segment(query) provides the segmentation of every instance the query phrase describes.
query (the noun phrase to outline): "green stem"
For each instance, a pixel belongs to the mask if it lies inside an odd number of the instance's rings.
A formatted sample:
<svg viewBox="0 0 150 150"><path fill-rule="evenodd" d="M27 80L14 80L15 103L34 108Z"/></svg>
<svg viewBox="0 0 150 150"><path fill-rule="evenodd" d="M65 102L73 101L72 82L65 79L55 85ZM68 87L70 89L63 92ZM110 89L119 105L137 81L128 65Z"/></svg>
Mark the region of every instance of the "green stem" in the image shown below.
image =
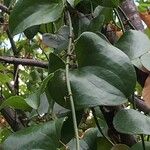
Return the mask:
<svg viewBox="0 0 150 150"><path fill-rule="evenodd" d="M72 44L72 35L73 37L72 28L72 24L71 17L69 11L67 12L68 16L69 26L70 31L68 48L67 52L66 67L66 80L67 84L68 94L70 100L72 113L74 127L76 142L76 150L80 150L79 140L78 131L76 116L74 103L72 94L70 81L69 78L69 70L70 56Z"/></svg>
<svg viewBox="0 0 150 150"><path fill-rule="evenodd" d="M144 135L142 133L141 136L142 142L143 150L146 150L144 138Z"/></svg>
<svg viewBox="0 0 150 150"><path fill-rule="evenodd" d="M114 11L118 19L123 33L125 33L125 30L124 25L120 16L116 8L114 8Z"/></svg>
<svg viewBox="0 0 150 150"><path fill-rule="evenodd" d="M104 138L110 142L113 146L115 145L109 138L105 136L99 124L96 116L95 109L93 108L91 108L94 119L97 126L97 127Z"/></svg>

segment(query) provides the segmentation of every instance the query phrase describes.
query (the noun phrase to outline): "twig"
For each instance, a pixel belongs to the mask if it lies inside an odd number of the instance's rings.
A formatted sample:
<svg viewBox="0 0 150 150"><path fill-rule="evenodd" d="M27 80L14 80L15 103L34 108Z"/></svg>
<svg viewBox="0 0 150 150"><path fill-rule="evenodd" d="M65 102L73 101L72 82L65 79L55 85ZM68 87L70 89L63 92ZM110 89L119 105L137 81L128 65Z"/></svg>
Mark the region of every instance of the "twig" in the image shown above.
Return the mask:
<svg viewBox="0 0 150 150"><path fill-rule="evenodd" d="M13 74L14 78L13 76L14 84L14 90L16 94L19 94L19 79L18 81L19 75L17 69L18 71L18 65L16 64L14 64L14 76ZM9 29L7 29L6 32L10 42L11 46L12 49L15 57L18 57L18 52L17 48L15 44L15 40L14 42L13 38L10 33Z"/></svg>
<svg viewBox="0 0 150 150"><path fill-rule="evenodd" d="M10 13L9 9L5 6L1 4L0 5L0 10L2 10L2 12L6 12L4 13L10 14Z"/></svg>
<svg viewBox="0 0 150 150"><path fill-rule="evenodd" d="M114 11L118 19L123 33L125 33L125 30L124 25L121 18L119 13L118 12L116 8L114 8Z"/></svg>
<svg viewBox="0 0 150 150"><path fill-rule="evenodd" d="M78 131L76 116L74 102L72 94L70 82L69 77L69 67L70 59L70 55L72 44L72 35L73 37L72 30L72 24L71 17L69 11L67 13L68 17L69 25L70 32L69 30L70 37L69 35L69 41L67 53L68 54L66 60L66 79L67 85L68 95L70 100L72 113L74 127L76 142L76 150L80 150L79 140Z"/></svg>
<svg viewBox="0 0 150 150"><path fill-rule="evenodd" d="M131 28L132 29L136 30L136 29L133 24L132 24L130 20L121 7L119 5L118 9L122 14L123 16L126 20Z"/></svg>
<svg viewBox="0 0 150 150"><path fill-rule="evenodd" d="M6 32L10 42L12 50L13 50L14 56L17 56L18 53L17 50L15 43L12 36L11 35L9 29L7 29Z"/></svg>
<svg viewBox="0 0 150 150"><path fill-rule="evenodd" d="M46 62L44 62L32 59L18 58L12 57L8 57L0 56L0 62L2 62L6 63L19 65L20 64L24 66L32 66L44 68L48 68L48 63Z"/></svg>

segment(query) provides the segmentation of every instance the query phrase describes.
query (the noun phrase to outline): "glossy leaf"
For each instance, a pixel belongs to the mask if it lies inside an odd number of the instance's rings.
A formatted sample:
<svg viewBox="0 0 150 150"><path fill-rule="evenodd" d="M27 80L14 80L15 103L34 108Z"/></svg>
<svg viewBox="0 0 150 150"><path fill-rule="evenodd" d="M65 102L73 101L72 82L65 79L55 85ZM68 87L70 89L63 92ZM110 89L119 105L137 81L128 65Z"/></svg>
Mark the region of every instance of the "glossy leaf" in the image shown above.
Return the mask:
<svg viewBox="0 0 150 150"><path fill-rule="evenodd" d="M113 122L115 128L118 132L130 134L145 134L150 135L150 125L149 127L150 122L150 118L139 112L135 110L131 109L124 109L120 111L115 115Z"/></svg>
<svg viewBox="0 0 150 150"><path fill-rule="evenodd" d="M0 105L0 109L2 109L6 107L11 107L15 109L28 110L30 110L30 106L26 103L25 99L20 96L14 96L10 97L1 103L3 104Z"/></svg>
<svg viewBox="0 0 150 150"><path fill-rule="evenodd" d="M60 51L66 48L67 48L69 37L69 28L68 26L64 26L62 27L61 27L57 34L45 33L43 36L43 43L44 43L48 46L52 48L58 49L54 51L57 53L62 52Z"/></svg>
<svg viewBox="0 0 150 150"><path fill-rule="evenodd" d="M56 20L60 17L63 10L63 1L61 0L59 2L56 0L48 1L50 0L19 0L13 9L13 10L11 13L9 20L9 26L10 30L13 35L17 34L32 26L46 23L55 21Z"/></svg>
<svg viewBox="0 0 150 150"><path fill-rule="evenodd" d="M77 42L75 51L77 56L78 64L80 68L86 66L94 66L101 67L105 69L109 72L110 72L114 73L116 75L116 79L110 80L113 82L122 82L122 86L117 86L117 88L124 92L123 93L127 96L129 96L133 90L135 85L135 72L133 67L129 59L123 52L112 45L102 38L95 34L91 32L84 32L80 37ZM110 74L110 76L108 72L108 74L111 78L111 73ZM132 81L134 82L129 82Z"/></svg>
<svg viewBox="0 0 150 150"><path fill-rule="evenodd" d="M64 119L58 119L60 120L51 121L44 124L34 126L30 127L27 128L17 132L9 136L5 141L2 146L3 149L8 150L24 150L39 149L50 150L48 149L55 150L59 147L60 143L59 142L61 129Z"/></svg>
<svg viewBox="0 0 150 150"><path fill-rule="evenodd" d="M149 51L150 51L150 41L148 37L143 33L140 31L131 30L126 32L125 33L119 40L116 44L117 47L121 49L124 53L126 53L131 60L133 60L139 57L141 57L141 56Z"/></svg>
<svg viewBox="0 0 150 150"><path fill-rule="evenodd" d="M132 146L130 150L142 150L143 149L143 145L142 142L140 142L136 143L136 144ZM150 148L150 142L144 141L145 145L145 147L146 149L144 150L149 150Z"/></svg>
<svg viewBox="0 0 150 150"><path fill-rule="evenodd" d="M135 86L135 74L134 69L130 62L128 57L122 52L118 49L114 47L94 33L87 32L82 34L77 43L76 48L76 52L78 61L79 69L73 70L75 71L70 71L70 78L73 95L75 105L78 109L95 106L100 105L119 105L125 103L133 91ZM52 97L56 102L64 107L69 108L70 104L67 98L67 91L66 86L65 71L59 70L54 73L54 77L49 81L48 88L50 93ZM59 95L58 93L59 90Z"/></svg>
<svg viewBox="0 0 150 150"><path fill-rule="evenodd" d="M92 66L94 67L84 67L78 70L77 70L70 72L70 78L72 89L74 101L76 108L80 109L82 108L91 107L99 105L119 105L126 102L127 101L126 97L123 92L123 91L119 90L119 87L123 86L122 82L120 81L115 81L116 79L116 75L106 69L100 67L96 67ZM70 108L69 107L69 100L63 98L67 95L67 91L65 83L65 72L62 70L60 70L55 72L54 77L50 80L49 85L49 90L53 99L58 103L64 107ZM59 91L59 94L56 92Z"/></svg>

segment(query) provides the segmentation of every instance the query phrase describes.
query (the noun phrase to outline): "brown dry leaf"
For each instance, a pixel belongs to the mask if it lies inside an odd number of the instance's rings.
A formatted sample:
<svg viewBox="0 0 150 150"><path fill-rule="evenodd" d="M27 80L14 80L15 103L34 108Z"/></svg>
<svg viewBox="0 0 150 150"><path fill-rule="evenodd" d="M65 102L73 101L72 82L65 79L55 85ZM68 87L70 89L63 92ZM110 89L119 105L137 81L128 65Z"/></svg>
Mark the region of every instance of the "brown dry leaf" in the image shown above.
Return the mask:
<svg viewBox="0 0 150 150"><path fill-rule="evenodd" d="M140 16L147 26L148 27L150 28L150 13L148 12L142 12L141 11Z"/></svg>
<svg viewBox="0 0 150 150"><path fill-rule="evenodd" d="M150 73L145 82L145 84L142 92L142 96L147 106L150 108Z"/></svg>

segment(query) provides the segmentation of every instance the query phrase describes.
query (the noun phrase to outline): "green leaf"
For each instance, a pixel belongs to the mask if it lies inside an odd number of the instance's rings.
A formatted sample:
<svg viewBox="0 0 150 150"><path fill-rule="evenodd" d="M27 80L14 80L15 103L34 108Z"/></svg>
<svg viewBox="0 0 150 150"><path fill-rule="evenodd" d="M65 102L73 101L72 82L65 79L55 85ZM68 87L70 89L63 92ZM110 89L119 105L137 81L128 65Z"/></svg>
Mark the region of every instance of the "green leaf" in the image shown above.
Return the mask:
<svg viewBox="0 0 150 150"><path fill-rule="evenodd" d="M48 149L55 150L59 147L60 143L60 141L59 143L61 129L64 119L59 119L57 120L48 122L44 124L40 125L32 126L17 132L9 136L4 142L2 146L3 149L8 150L24 150L39 149L50 150Z"/></svg>
<svg viewBox="0 0 150 150"><path fill-rule="evenodd" d="M121 49L124 53L126 53L131 60L133 60L140 57L144 54L148 52L149 50L150 52L150 41L148 37L143 33L141 31L131 30L126 32L125 33L119 40L116 44L117 47Z"/></svg>
<svg viewBox="0 0 150 150"><path fill-rule="evenodd" d="M78 63L79 67L92 66L102 67L103 69L109 72L108 75L111 82L109 82L123 92L127 97L132 93L135 86L136 79L135 75L135 71L129 59L123 52L112 45L102 38L95 34L91 32L84 32L80 37L77 42L75 50L76 52ZM111 80L111 75L113 79ZM115 77L113 78L113 76L117 76ZM120 83L120 85L117 84Z"/></svg>
<svg viewBox="0 0 150 150"><path fill-rule="evenodd" d="M132 146L130 150L142 150L143 149L143 145L142 142L140 142L136 143L136 144ZM150 148L150 142L144 141L145 145L145 147L146 149L144 150L149 150Z"/></svg>
<svg viewBox="0 0 150 150"><path fill-rule="evenodd" d="M0 73L0 84L5 84L6 82L10 82L11 80L11 78L6 74Z"/></svg>
<svg viewBox="0 0 150 150"><path fill-rule="evenodd" d="M0 110L6 107L11 107L15 109L28 110L30 110L30 107L29 106L24 99L25 98L23 98L20 96L11 96L11 97L2 102L2 104L0 106Z"/></svg>
<svg viewBox="0 0 150 150"><path fill-rule="evenodd" d="M28 28L24 31L24 33L27 38L31 40L37 33L39 31L40 27L39 25L35 25L37 26L33 26Z"/></svg>
<svg viewBox="0 0 150 150"><path fill-rule="evenodd" d="M118 144L114 146L110 149L113 150L130 150L130 149L127 145L123 144Z"/></svg>
<svg viewBox="0 0 150 150"><path fill-rule="evenodd" d="M86 32L81 35L77 42L76 49L77 58L79 67L80 68L70 72L69 76L70 80L72 89L74 101L76 108L78 109L95 106L100 105L118 105L122 104L126 102L128 97L133 93L136 82L135 73L134 69L128 58L124 53L107 42L101 38L97 35L91 32ZM54 73L54 77L49 81L48 86L49 91L53 99L59 104L64 107L69 108L70 104L67 95L65 71L59 70Z"/></svg>
<svg viewBox="0 0 150 150"><path fill-rule="evenodd" d="M63 9L64 5L62 0L58 1L59 0L50 0L52 1L46 0L19 0L13 9L10 16L9 21L9 27L12 34L15 35L19 33L32 26L46 23L55 21L56 20L61 16Z"/></svg>
<svg viewBox="0 0 150 150"><path fill-rule="evenodd" d="M49 63L48 67L49 73L53 73L54 72L58 69L63 68L61 69L65 68L65 64L61 58L60 58L56 55L52 53L50 53L49 58Z"/></svg>
<svg viewBox="0 0 150 150"><path fill-rule="evenodd" d="M45 33L43 36L43 43L44 43L48 46L52 48L53 48L57 49L55 51L55 53L60 53L62 49L63 50L66 49L68 44L69 38L69 28L68 26L64 26L62 27L61 27L59 31L57 32L59 33L53 34L49 33Z"/></svg>
<svg viewBox="0 0 150 150"><path fill-rule="evenodd" d="M76 108L80 109L89 107L93 107L99 105L119 105L125 103L127 100L123 90L124 86L121 80L118 80L118 78L115 74L111 72L106 69L99 67L90 66L88 67L84 67L78 70L72 71L71 71L69 75L72 89L75 106ZM65 100L65 96L67 96L67 92L65 81L65 71L61 70L59 70L54 73L54 77L50 80L49 84L49 91L52 97L56 102L64 107L69 108L70 104L68 99L66 98ZM58 93L59 90L59 95Z"/></svg>
<svg viewBox="0 0 150 150"><path fill-rule="evenodd" d="M124 109L120 111L115 115L113 122L115 129L119 132L129 134L145 134L150 135L150 125L149 127L150 122L150 118L135 110L131 109Z"/></svg>

